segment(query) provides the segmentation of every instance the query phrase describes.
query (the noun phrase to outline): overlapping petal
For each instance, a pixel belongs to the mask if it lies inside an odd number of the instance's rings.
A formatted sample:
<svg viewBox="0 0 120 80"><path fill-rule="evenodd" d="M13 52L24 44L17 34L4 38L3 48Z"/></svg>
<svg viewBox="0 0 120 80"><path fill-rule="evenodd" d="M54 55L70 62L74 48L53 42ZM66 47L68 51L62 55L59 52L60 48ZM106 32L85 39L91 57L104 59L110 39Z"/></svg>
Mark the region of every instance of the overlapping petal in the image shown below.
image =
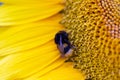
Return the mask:
<svg viewBox="0 0 120 80"><path fill-rule="evenodd" d="M50 17L49 19L53 21L51 21L43 20L39 22L27 24L15 27L15 26L10 28L10 29L7 30L2 33L1 32L0 39L0 54L3 56L4 55L18 52L20 49L20 52L22 47L22 51L34 48L35 47L39 46L45 43L46 42L47 42L54 38L55 33L59 30L63 28L62 27L61 28L58 20L60 19L60 15L56 15L55 17L54 15L54 18L52 16L52 20ZM57 22L55 19L58 19ZM16 48L17 47L19 48Z"/></svg>
<svg viewBox="0 0 120 80"><path fill-rule="evenodd" d="M61 5L60 0L56 1L54 0L52 0L51 3L50 0L48 0L42 1L38 0L32 1L34 0L28 1L21 1L19 0L15 1L13 0L14 4L10 1L12 0L8 1L10 0L5 0L5 3L4 0L2 0L4 3L4 5L0 7L0 26L2 26L7 25L5 26L11 25L15 25L27 23L39 20L44 19L53 15L57 13L61 10L63 9L63 5ZM46 2L48 1L49 1L49 2Z"/></svg>

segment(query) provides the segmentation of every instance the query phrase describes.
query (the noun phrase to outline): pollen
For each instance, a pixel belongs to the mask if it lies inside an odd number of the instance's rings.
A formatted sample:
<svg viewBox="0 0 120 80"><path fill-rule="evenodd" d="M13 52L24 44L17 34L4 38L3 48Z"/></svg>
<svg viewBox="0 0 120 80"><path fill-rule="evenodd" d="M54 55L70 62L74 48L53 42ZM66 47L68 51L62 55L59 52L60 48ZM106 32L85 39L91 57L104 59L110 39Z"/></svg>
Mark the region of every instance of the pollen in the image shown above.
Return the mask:
<svg viewBox="0 0 120 80"><path fill-rule="evenodd" d="M75 47L73 54L70 58L74 63L74 67L80 70L85 75L86 79L87 80L120 80L120 0L66 0L66 7L65 5L63 16L64 16L62 21L61 22L65 27L69 34L69 37L71 42Z"/></svg>

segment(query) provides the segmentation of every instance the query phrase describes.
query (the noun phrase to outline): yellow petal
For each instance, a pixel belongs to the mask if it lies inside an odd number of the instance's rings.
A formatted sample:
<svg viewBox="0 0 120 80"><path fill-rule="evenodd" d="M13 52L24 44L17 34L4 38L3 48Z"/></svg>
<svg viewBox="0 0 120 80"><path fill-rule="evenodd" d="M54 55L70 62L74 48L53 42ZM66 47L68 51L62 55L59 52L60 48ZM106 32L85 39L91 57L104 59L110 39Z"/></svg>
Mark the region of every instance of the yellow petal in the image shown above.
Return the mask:
<svg viewBox="0 0 120 80"><path fill-rule="evenodd" d="M50 35L45 35L38 37L33 38L35 37L31 38L33 39L27 39L29 40L22 41L18 43L10 45L4 48L1 48L0 51L0 56L4 56L8 54L15 53L20 52L18 51L23 51L31 49L39 46L44 44L53 38L52 36L56 33L54 32L52 33L47 33ZM14 39L13 38L13 40L14 40Z"/></svg>
<svg viewBox="0 0 120 80"><path fill-rule="evenodd" d="M76 70L75 71L72 67L72 64L68 63L64 63L64 59L63 58L59 58L60 56L59 52L56 50L56 46L54 45L53 41L46 44L42 46L44 47L39 47L28 51L22 52L19 53L21 54L16 54L10 55L5 58L1 60L0 65L0 71L1 73L0 78L1 80L8 79L18 79L35 80L40 80L38 79L48 80L49 77L47 76L52 76L50 77L52 80L56 80L60 75L61 76L60 79L63 80L69 79L70 80L78 79L79 80L79 79L83 80L83 78L81 74ZM74 76L69 77L71 74L72 76L74 72ZM58 77L55 77L55 75L58 76Z"/></svg>
<svg viewBox="0 0 120 80"><path fill-rule="evenodd" d="M24 0L0 0L2 2L5 4L10 4L8 5L12 4L16 5L15 4L19 5L23 5L26 4L24 5L34 4L32 5L37 4L42 5L42 3L48 4L49 3L55 4L56 3L61 3L63 1L61 0L28 0L30 1Z"/></svg>
<svg viewBox="0 0 120 80"><path fill-rule="evenodd" d="M36 80L84 80L84 76L77 70L73 69L73 66L70 66L74 64L70 63L63 63L61 66L53 70L52 71L47 73L43 76L41 77L40 75L37 79L36 77ZM31 79L33 78L29 79L29 80L33 80Z"/></svg>
<svg viewBox="0 0 120 80"><path fill-rule="evenodd" d="M19 32L28 30L29 29L30 30L36 28L42 28L40 29L45 28L48 30L46 31L45 29L45 31L41 30L41 31L43 31L38 34L43 34L47 33L47 31L49 31L49 27L50 29L50 30L54 28L55 29L56 28L60 29L58 28L62 28L60 24L59 23L62 16L60 14L56 14L58 15L55 15L46 19L41 20L36 22L32 22L27 24L17 25L18 26L13 26L7 27L9 26L0 27L1 30L5 29L6 31L5 30L2 34L1 32L0 39L0 40L4 39L5 37L5 39L9 37L14 35Z"/></svg>
<svg viewBox="0 0 120 80"><path fill-rule="evenodd" d="M5 31L10 28L8 27L6 28L2 26L0 26L0 34L3 34L1 33Z"/></svg>
<svg viewBox="0 0 120 80"><path fill-rule="evenodd" d="M35 21L39 20L44 19L53 15L57 13L61 10L63 9L63 5L59 4L53 4L55 5L51 4L45 5L40 6L40 4L38 5L33 6L35 5L21 5L23 6L15 5L11 5L9 6L7 5L0 7L0 14L1 12L0 17L0 26L4 26L13 25L22 24Z"/></svg>
<svg viewBox="0 0 120 80"><path fill-rule="evenodd" d="M4 56L8 54L15 53L19 51L22 51L34 48L38 46L42 45L47 42L53 39L56 32L59 30L63 29L58 22L59 22L59 20L55 20L55 19L59 19L62 17L59 15L55 15L55 16L51 18L47 18L52 20L52 22L45 20L43 20L39 22L27 24L15 27L11 27L11 28L4 32L0 35L0 56ZM45 24L48 23L50 24Z"/></svg>

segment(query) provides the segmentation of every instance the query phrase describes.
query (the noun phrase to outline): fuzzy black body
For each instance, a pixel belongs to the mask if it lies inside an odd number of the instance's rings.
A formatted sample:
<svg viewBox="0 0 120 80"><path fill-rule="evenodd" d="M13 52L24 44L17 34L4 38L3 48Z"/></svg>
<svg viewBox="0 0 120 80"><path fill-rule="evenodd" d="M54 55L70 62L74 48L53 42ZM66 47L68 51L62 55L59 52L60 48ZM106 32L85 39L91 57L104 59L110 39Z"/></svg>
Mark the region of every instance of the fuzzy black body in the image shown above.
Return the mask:
<svg viewBox="0 0 120 80"><path fill-rule="evenodd" d="M59 31L55 36L55 43L56 43L59 50L62 54L65 54L71 50L72 46L68 38L68 34L64 31Z"/></svg>

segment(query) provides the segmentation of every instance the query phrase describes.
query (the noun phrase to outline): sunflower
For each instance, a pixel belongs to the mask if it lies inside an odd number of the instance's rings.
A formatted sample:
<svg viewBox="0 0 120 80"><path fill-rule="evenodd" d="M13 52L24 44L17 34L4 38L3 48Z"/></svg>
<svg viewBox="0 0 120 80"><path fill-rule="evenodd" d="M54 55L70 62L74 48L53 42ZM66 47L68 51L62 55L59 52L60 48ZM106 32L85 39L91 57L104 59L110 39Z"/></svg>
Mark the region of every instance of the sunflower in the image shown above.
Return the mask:
<svg viewBox="0 0 120 80"><path fill-rule="evenodd" d="M119 80L120 78L120 0L64 0L66 1L58 0L31 0L27 1L23 0L1 0L0 5L0 63L0 80ZM74 47L72 55L67 58L62 57L54 42L54 38L56 33L61 30L65 30L69 35L68 37L71 43Z"/></svg>
<svg viewBox="0 0 120 80"><path fill-rule="evenodd" d="M64 29L65 28L61 25L59 23L62 17L60 13L64 6L64 2L60 0L28 0L30 1L22 0L1 0L0 5L0 80L83 80L84 78L81 73L75 69L73 69L73 63L65 63L66 59L61 57L60 53L56 46L54 42L54 37L57 32Z"/></svg>

